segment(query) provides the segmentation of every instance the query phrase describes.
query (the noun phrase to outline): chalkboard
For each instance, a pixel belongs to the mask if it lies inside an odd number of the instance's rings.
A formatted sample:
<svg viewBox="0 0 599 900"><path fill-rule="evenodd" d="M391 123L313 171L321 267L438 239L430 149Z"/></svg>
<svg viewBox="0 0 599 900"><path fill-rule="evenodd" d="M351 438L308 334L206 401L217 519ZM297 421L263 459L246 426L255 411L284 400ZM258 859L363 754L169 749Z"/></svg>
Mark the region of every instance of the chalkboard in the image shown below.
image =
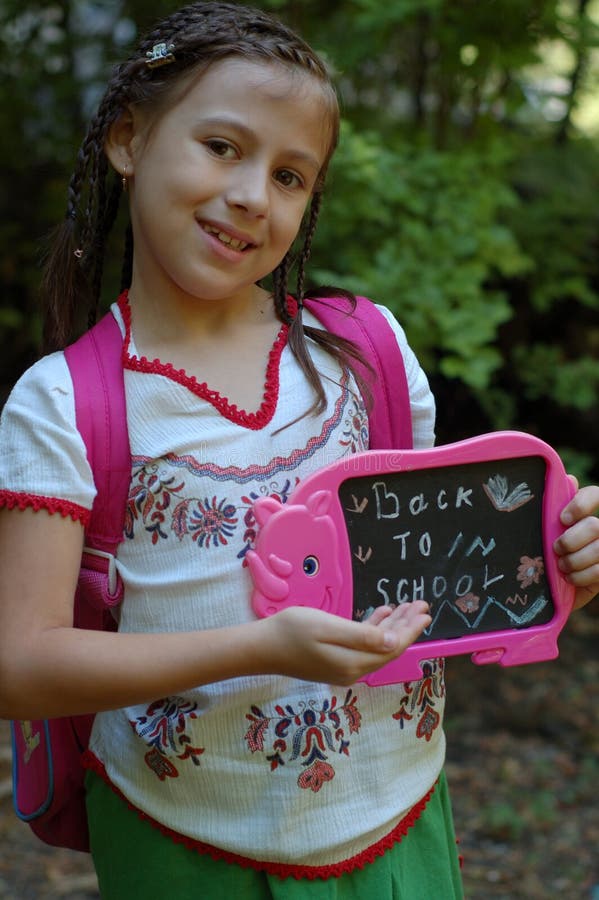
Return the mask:
<svg viewBox="0 0 599 900"><path fill-rule="evenodd" d="M419 599L428 601L433 622L421 641L548 623L555 611L545 571L542 535L542 505L547 464L543 457L528 457L407 472L391 472L383 476L364 476L343 481L338 490L350 542L353 582L353 617L361 621L376 607Z"/></svg>
<svg viewBox="0 0 599 900"><path fill-rule="evenodd" d="M253 508L259 528L255 546L246 556L254 584L252 604L257 615L270 615L289 605L309 605L362 622L380 604L399 604L423 598L431 606L431 627L402 656L365 678L370 685L422 678L421 663L431 657L470 653L474 662L513 665L553 658L558 654L557 637L570 613L575 589L561 577L551 545L562 531L558 516L575 491L555 450L533 436L517 432L499 432L432 449L416 451L368 451L347 457L314 473L296 488L285 505L271 498L258 499Z"/></svg>

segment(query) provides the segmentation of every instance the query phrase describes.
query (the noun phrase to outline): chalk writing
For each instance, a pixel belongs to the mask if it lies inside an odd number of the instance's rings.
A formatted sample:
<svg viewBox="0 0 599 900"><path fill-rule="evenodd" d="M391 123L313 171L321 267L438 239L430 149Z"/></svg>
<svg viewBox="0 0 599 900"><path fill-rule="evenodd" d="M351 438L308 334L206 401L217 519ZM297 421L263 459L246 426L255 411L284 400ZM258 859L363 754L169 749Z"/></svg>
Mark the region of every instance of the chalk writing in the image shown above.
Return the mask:
<svg viewBox="0 0 599 900"><path fill-rule="evenodd" d="M545 575L542 541L542 499L546 465L542 457L531 457L455 465L419 471L403 471L346 479L339 487L339 497L346 523L352 555L355 619L364 619L377 605L396 605L424 598L431 606L432 624L420 640L458 637L469 633L524 627L551 621L553 606Z"/></svg>

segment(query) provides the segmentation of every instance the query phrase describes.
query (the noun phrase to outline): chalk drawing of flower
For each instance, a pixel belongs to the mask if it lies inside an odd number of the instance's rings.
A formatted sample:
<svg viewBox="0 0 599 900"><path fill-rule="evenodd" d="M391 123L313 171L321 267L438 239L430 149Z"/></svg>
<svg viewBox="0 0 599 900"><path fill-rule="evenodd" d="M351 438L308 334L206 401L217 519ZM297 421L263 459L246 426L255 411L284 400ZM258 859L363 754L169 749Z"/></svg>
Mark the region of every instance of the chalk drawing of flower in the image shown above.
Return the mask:
<svg viewBox="0 0 599 900"><path fill-rule="evenodd" d="M517 578L522 588L527 588L533 583L538 584L542 575L544 574L544 563L542 557L531 558L527 556L522 556L517 571Z"/></svg>
<svg viewBox="0 0 599 900"><path fill-rule="evenodd" d="M480 603L480 598L471 592L456 599L456 605L464 614L471 614L478 611Z"/></svg>

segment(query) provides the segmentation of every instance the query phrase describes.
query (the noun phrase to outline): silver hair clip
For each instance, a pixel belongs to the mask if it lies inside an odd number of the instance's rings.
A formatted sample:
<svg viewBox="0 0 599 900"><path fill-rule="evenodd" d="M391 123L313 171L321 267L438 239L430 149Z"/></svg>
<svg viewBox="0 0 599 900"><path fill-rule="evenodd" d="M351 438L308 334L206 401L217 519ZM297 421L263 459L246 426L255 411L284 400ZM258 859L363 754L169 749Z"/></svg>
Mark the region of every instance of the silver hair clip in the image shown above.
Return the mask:
<svg viewBox="0 0 599 900"><path fill-rule="evenodd" d="M172 52L175 48L174 44L169 44L162 42L154 45L151 51L147 52L145 61L148 68L153 68L162 66L173 62L175 58L173 52Z"/></svg>

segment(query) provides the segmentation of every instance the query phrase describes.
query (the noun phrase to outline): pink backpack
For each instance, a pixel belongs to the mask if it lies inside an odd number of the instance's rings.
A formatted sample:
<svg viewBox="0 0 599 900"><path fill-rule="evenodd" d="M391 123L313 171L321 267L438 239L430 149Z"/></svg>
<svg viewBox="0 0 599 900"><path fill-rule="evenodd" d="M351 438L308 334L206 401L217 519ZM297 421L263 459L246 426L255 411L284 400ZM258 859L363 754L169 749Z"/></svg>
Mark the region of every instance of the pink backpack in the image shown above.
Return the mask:
<svg viewBox="0 0 599 900"><path fill-rule="evenodd" d="M121 602L123 590L113 559L122 536L131 472L122 363L122 333L110 312L101 321L64 352L74 383L77 426L85 443L97 490L86 537L74 607L74 624L78 627L115 631L116 623L110 610ZM95 715L90 715L11 723L13 751L13 797L16 814L46 843L88 852L89 840L85 803L84 773L80 756L87 747ZM374 376L363 366L361 372L371 387L374 404L369 416L370 447L380 449L413 446L408 387L403 362L394 333L383 315L366 298L359 298L353 315L345 298L306 300L305 305L328 330L355 342L373 367Z"/></svg>

